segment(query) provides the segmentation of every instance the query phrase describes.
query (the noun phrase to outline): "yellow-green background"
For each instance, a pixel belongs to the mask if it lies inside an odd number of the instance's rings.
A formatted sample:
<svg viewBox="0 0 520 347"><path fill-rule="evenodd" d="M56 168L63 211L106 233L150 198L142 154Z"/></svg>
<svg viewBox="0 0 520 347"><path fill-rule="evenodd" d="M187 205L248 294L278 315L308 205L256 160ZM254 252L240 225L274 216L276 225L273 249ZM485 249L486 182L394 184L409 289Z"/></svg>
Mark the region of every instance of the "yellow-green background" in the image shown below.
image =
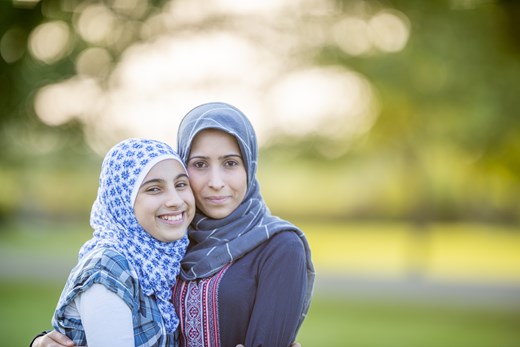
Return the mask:
<svg viewBox="0 0 520 347"><path fill-rule="evenodd" d="M258 174L263 195L273 213L300 225L309 238L317 273L313 305L297 339L305 346L403 347L453 346L520 347L520 82L520 6L516 1L498 0L383 1L369 0L302 0L289 11L282 14L255 12L241 17L232 2L216 1L221 9L211 14L209 2L192 1L194 12L179 14L171 30L160 33L177 39L187 33L201 36L225 29L260 48L280 48L279 37L292 37L290 54L276 55L276 61L286 63L285 74L303 67L347 72L363 78L373 93L372 108L375 123L354 137L347 126L338 127L324 111L312 132L302 134L272 127L273 138L261 144ZM82 243L90 237L89 209L95 197L102 150L114 144L112 140L130 135L125 128L115 128L94 141L96 124L113 124L101 117L78 114L55 127L35 112L35 99L42 87L80 77L76 64L87 49L105 50L112 55L108 71L91 64L97 82L108 93L114 85L108 79L131 45L153 43L137 29L155 15L171 13L177 6L187 6L184 0L117 1L93 0L88 4L115 15L127 41L91 43L80 34L78 19L88 2L64 0L0 1L0 346L25 346L36 332L50 327L50 318L64 282ZM353 42L367 34L363 26L342 41L329 35L332 23L367 23L378 14L394 14L408 24L407 44L393 53L375 49L361 54L348 53L339 43ZM64 23L70 32L70 46L54 61L40 61L29 50L33 32L47 23ZM207 89L243 91L259 72L255 70L229 82L208 76L208 85L186 85L186 94L170 96L174 102L191 95L202 96ZM266 103L277 78L257 92L258 103ZM155 121L152 107L128 123ZM64 100L58 98L50 102L56 112L62 110ZM301 100L287 99L287 110L298 107ZM215 51L204 57L208 61L227 52ZM250 105L238 95L230 102ZM210 18L199 23L186 20L196 18ZM318 91L308 99L323 97ZM351 119L348 108L342 119Z"/></svg>

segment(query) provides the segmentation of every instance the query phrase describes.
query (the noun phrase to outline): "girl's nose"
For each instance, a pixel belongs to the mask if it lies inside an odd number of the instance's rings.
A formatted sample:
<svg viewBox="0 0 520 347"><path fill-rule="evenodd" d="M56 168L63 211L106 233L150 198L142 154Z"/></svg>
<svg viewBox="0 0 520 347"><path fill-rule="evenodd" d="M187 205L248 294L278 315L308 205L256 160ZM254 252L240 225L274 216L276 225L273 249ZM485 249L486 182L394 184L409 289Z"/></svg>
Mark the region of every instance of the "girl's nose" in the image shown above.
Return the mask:
<svg viewBox="0 0 520 347"><path fill-rule="evenodd" d="M181 197L177 191L175 190L173 190L169 192L165 202L165 205L169 207L177 207L181 205L182 205L183 201Z"/></svg>

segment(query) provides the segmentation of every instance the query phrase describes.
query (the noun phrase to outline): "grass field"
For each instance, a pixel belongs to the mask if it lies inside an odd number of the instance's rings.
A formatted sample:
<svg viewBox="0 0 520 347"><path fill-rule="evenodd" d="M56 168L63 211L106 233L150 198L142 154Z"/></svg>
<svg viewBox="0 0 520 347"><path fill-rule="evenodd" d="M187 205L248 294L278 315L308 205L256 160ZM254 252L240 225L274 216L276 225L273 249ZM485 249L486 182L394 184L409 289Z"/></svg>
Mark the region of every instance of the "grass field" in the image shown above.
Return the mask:
<svg viewBox="0 0 520 347"><path fill-rule="evenodd" d="M314 300L310 313L301 330L298 339L305 347L339 346L370 347L509 347L520 346L520 311L472 309L452 309L442 306L414 305L398 302L356 301L345 299L334 299L318 296ZM1 345L11 347L26 346L34 334L49 326L50 317L62 285L30 283L3 283L0 287L0 302L3 322L0 326Z"/></svg>
<svg viewBox="0 0 520 347"><path fill-rule="evenodd" d="M487 309L453 308L444 305L414 304L401 301L395 301L332 299L319 296L314 299L312 308L298 338L304 347L336 346L369 347L520 347L520 312Z"/></svg>
<svg viewBox="0 0 520 347"><path fill-rule="evenodd" d="M308 224L303 226L310 240L318 276L334 276L341 279L360 275L370 278L398 278L406 276L411 270L420 271L429 281L451 281L465 283L520 283L520 235L515 230L475 225L437 225L427 233L417 234L405 225L384 225ZM372 347L520 347L520 307L506 307L455 305L451 303L407 300L406 296L396 299L352 296L337 289L334 295L317 290L308 316L297 339L306 347L337 346ZM50 318L63 284L67 271L74 262L78 248L89 235L89 231L79 232L77 226L58 226L46 225L35 231L27 227L0 233L0 328L1 346L26 346L34 334L50 326Z"/></svg>
<svg viewBox="0 0 520 347"><path fill-rule="evenodd" d="M377 223L342 224L337 223L323 224L308 223L301 225L307 234L311 246L316 267L326 273L398 278L406 277L412 272L420 272L423 277L432 280L458 282L520 283L520 228L475 224L434 224L425 229L418 230L408 224L396 223L381 224Z"/></svg>

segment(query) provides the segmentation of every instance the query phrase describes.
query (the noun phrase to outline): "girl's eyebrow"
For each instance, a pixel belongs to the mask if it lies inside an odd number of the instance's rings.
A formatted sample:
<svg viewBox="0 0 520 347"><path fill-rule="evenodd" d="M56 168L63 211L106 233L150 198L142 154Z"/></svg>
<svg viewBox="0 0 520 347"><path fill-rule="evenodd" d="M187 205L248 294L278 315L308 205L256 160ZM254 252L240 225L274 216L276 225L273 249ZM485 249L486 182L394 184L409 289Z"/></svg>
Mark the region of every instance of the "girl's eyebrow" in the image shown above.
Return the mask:
<svg viewBox="0 0 520 347"><path fill-rule="evenodd" d="M180 178L184 178L188 179L189 178L187 174L188 173L182 173L178 174L175 178L175 180L182 179Z"/></svg>
<svg viewBox="0 0 520 347"><path fill-rule="evenodd" d="M158 178L153 178L149 180L143 182L140 187L143 187L144 185L161 183L165 181L164 179ZM173 179L176 180L177 180L181 178L188 178L188 175L185 173L180 173Z"/></svg>
<svg viewBox="0 0 520 347"><path fill-rule="evenodd" d="M143 182L140 187L142 187L149 184L156 184L164 182L165 180L157 178L153 178L149 180Z"/></svg>

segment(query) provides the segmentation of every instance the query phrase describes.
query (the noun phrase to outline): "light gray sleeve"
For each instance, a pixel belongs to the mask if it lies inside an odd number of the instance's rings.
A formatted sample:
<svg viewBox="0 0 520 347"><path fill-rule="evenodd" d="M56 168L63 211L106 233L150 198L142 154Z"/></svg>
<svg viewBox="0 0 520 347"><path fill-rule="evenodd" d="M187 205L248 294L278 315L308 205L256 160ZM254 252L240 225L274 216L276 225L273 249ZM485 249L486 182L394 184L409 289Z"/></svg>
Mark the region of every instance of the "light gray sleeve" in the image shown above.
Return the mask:
<svg viewBox="0 0 520 347"><path fill-rule="evenodd" d="M90 288L77 297L76 302L76 306L79 312L89 347L111 346L112 347L134 347L134 339L132 313L129 307L121 298L101 284L93 284Z"/></svg>

